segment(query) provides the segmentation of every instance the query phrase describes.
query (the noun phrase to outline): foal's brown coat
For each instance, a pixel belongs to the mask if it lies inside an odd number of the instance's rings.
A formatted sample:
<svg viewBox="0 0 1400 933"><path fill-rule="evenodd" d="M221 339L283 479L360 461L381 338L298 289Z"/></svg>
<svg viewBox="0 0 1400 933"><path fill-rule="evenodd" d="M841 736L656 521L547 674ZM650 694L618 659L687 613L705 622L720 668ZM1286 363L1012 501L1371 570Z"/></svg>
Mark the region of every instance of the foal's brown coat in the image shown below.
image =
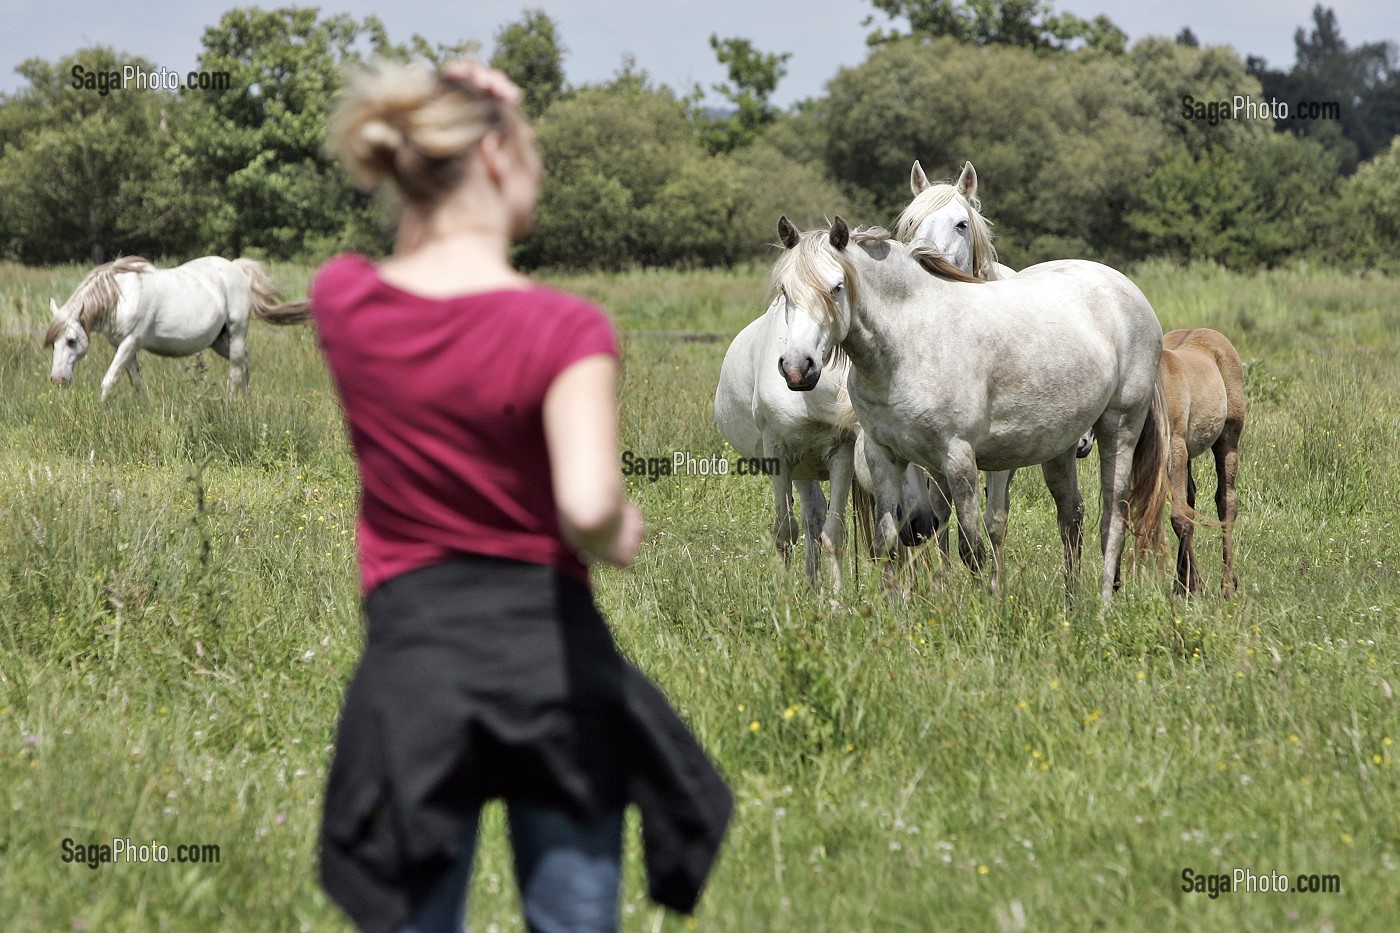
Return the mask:
<svg viewBox="0 0 1400 933"><path fill-rule="evenodd" d="M1244 424L1247 403L1240 357L1230 341L1219 332L1205 328L1175 330L1164 335L1158 374L1166 397L1171 439L1167 468L1172 497L1171 524L1179 540L1177 561L1176 592L1191 595L1201 586L1191 543L1195 527L1195 484L1190 461L1210 449L1214 455L1217 477L1216 506L1222 526L1224 566L1221 591L1230 596L1238 585L1233 566L1232 532L1237 510L1236 477L1238 465L1238 445Z"/></svg>

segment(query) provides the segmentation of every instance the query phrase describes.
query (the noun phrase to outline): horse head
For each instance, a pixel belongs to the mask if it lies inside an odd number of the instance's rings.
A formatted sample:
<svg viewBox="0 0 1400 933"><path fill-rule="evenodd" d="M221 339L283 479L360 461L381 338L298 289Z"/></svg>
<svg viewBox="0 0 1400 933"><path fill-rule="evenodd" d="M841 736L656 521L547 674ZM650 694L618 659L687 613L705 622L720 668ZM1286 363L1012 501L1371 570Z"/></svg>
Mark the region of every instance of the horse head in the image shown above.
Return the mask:
<svg viewBox="0 0 1400 933"><path fill-rule="evenodd" d="M842 255L850 239L850 229L839 215L830 229L799 232L784 215L779 219L778 228L785 251L776 262L772 276L772 288L781 302L779 325L783 330L784 350L778 361L779 370L789 388L795 391L809 391L817 386L824 366L829 364L849 329L851 317L851 295L854 285L850 262Z"/></svg>
<svg viewBox="0 0 1400 933"><path fill-rule="evenodd" d="M896 231L900 239L912 245L930 246L942 252L947 259L966 273L986 278L995 259L987 221L979 214L980 204L976 197L977 175L971 162L966 162L955 184L931 184L917 159L911 170L910 186L914 199L899 218Z"/></svg>
<svg viewBox="0 0 1400 933"><path fill-rule="evenodd" d="M87 354L89 347L89 336L80 319L80 315L70 314L57 306L56 302L51 297L50 304L52 319L46 332L44 346L53 345L53 358L50 376L51 383L65 387L71 382L75 366Z"/></svg>

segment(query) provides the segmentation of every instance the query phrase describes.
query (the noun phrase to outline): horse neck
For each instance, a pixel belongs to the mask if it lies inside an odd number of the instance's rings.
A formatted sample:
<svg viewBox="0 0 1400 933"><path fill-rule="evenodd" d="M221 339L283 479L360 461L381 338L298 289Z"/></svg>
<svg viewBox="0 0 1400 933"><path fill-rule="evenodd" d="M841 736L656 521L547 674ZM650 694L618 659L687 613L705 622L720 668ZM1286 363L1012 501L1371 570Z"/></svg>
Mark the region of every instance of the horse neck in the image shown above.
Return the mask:
<svg viewBox="0 0 1400 933"><path fill-rule="evenodd" d="M941 315L941 302L928 300L948 285L913 265L888 261L880 264L872 258L859 267L860 275L858 301L852 304L850 326L842 346L855 369L859 370L866 381L882 381L892 373L896 360L907 353L910 337L911 314L932 318ZM920 303L917 309L911 307L911 301Z"/></svg>

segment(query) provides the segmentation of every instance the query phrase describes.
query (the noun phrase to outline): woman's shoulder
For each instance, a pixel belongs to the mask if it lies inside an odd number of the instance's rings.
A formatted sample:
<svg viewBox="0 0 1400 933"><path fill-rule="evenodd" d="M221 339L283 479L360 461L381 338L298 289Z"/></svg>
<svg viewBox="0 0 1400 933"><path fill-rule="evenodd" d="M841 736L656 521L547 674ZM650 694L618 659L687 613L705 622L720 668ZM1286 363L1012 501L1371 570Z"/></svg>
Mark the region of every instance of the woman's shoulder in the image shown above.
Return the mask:
<svg viewBox="0 0 1400 933"><path fill-rule="evenodd" d="M376 267L366 256L356 253L340 253L325 261L315 273L308 291L313 313L330 305L350 291L372 285L377 277Z"/></svg>

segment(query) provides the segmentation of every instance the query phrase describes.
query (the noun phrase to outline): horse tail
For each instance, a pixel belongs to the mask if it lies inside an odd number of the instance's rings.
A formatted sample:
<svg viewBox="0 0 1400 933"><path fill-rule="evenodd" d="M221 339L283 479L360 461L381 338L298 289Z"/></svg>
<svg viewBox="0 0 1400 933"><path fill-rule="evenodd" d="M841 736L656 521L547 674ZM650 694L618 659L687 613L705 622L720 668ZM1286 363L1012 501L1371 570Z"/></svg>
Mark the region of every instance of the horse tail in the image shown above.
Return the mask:
<svg viewBox="0 0 1400 933"><path fill-rule="evenodd" d="M305 298L278 304L279 293L259 261L244 257L233 261L235 266L248 278L253 296L251 309L258 318L270 324L279 325L303 324L310 320L309 303Z"/></svg>
<svg viewBox="0 0 1400 933"><path fill-rule="evenodd" d="M1137 443L1134 450L1127 503L1129 524L1135 536L1135 555L1141 557L1147 554L1162 554L1165 544L1163 513L1169 489L1167 470L1170 442L1165 392L1159 375L1154 382L1153 396Z"/></svg>

